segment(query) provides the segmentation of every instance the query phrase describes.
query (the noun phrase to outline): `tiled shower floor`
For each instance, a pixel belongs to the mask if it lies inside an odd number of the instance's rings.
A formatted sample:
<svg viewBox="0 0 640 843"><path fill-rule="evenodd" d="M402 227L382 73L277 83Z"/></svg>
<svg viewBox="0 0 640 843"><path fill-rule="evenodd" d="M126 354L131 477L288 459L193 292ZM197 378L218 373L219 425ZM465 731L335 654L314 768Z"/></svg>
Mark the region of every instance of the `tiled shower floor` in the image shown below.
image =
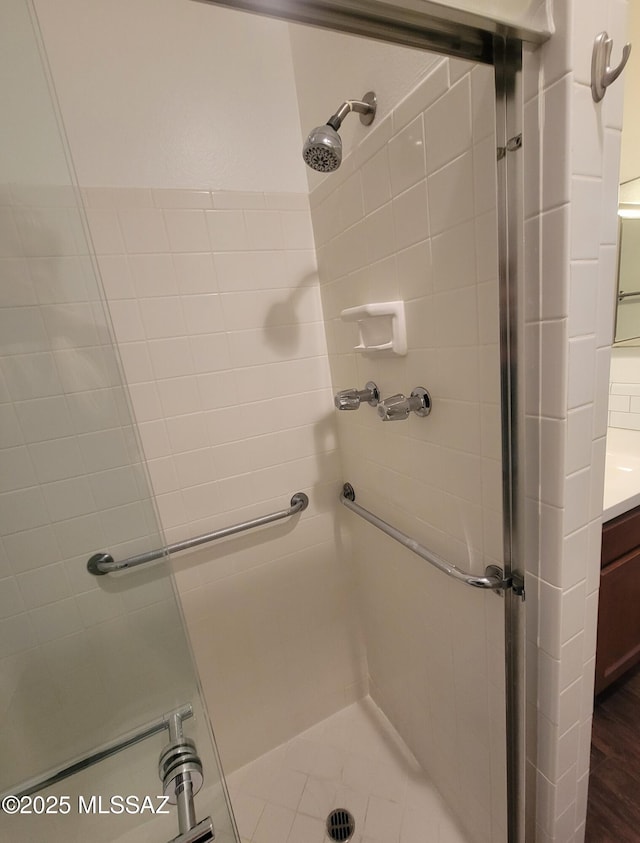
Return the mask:
<svg viewBox="0 0 640 843"><path fill-rule="evenodd" d="M396 731L369 697L348 707L228 776L228 784L241 838L246 843L322 843L329 840L324 829L327 815L334 808L347 808L356 819L355 843L466 843L449 810Z"/></svg>

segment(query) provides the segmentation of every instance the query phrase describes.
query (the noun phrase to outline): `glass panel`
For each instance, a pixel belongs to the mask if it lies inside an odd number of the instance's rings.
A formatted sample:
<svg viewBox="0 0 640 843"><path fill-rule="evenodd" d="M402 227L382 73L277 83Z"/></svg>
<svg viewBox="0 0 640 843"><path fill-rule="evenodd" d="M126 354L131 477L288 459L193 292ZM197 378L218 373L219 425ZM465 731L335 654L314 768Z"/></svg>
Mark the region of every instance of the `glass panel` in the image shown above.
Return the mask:
<svg viewBox="0 0 640 843"><path fill-rule="evenodd" d="M336 431L342 470L330 492L337 498L342 480L353 483L359 503L449 562L477 575L503 562L502 489L495 109L493 68L328 32L292 26L288 28L303 138L336 111L344 100L375 89L380 109L369 130L352 114L341 125L343 164L329 175L309 172L310 203L333 392L376 382L384 398L425 386L434 401L431 415L384 423L364 400L355 412L334 412L329 401L313 432ZM223 757L234 757L229 780L240 826L250 828L256 794L275 812L283 792L290 792L289 821L320 837L330 808L348 808L364 838L412 841L429 833L462 843L499 843L506 840L506 768L503 598L454 582L350 512L343 523L349 543L303 549L251 570L252 560L229 553L239 575L209 584L208 600L228 638L207 640L221 680L209 695L211 709L221 713ZM358 325L340 318L346 308L403 300L409 345L407 356L358 352ZM236 293L262 281L262 277L237 275L233 289Z"/></svg>
<svg viewBox="0 0 640 843"><path fill-rule="evenodd" d="M164 545L103 299L67 159L27 2L7 0L0 11L0 101L5 127L0 158L0 614L0 697L2 714L0 792L7 793L180 706L192 703L195 717L185 721L184 734L194 738L204 766L205 787L196 800L198 820L212 814L219 833L233 836L215 751L167 562L120 577L92 577L85 568L89 555L107 549L116 559ZM166 731L43 792L43 796L68 795L70 808L44 816L0 814L0 840L116 840L171 840L178 832L176 809L158 817L150 810L109 813L110 796L151 796L154 807L159 808L158 755L169 739ZM105 811L82 811L78 799L101 795Z"/></svg>
<svg viewBox="0 0 640 843"><path fill-rule="evenodd" d="M83 174L99 261L112 271L105 281L136 408L144 441L161 484L164 455L181 468L159 499L166 525L178 534L197 523L203 531L277 509L298 488L308 491L311 505L299 520L203 550L179 565L185 610L235 802L242 838L261 842L324 839L328 811L346 807L354 816L357 837L413 843L427 834L460 843L498 843L505 839L504 604L500 597L453 581L337 503L343 481L353 483L359 503L463 570L482 575L488 563L502 563L500 370L497 265L495 95L492 69L418 51L247 16L198 3L165 3L159 15L156 0L91 5L65 0L77 26L72 40L44 0L39 9L74 146L90 136L92 158ZM94 643L105 666L92 681L109 685L131 643L109 612L122 605L152 631L137 665L165 664L167 647L180 660L183 646L164 633L157 607L172 601L151 569L95 581L85 577L78 595L90 594L89 616L112 634ZM378 114L369 128L349 114L341 128L343 164L325 178L304 169L302 139L346 101L372 89L378 94ZM357 352L358 325L340 319L347 307L403 301L409 350L406 356ZM335 412L333 393L376 381L384 399L425 386L434 402L431 415L384 423L365 401L356 412ZM65 566L80 577L88 553L104 548L123 555L102 526L102 509L95 528ZM151 672L151 689L132 668L126 675L149 697L182 704L174 685ZM142 707L122 691L116 702L130 725L141 721ZM124 534L120 543L148 547L156 538ZM109 73L122 32L128 39L115 75ZM174 432L159 449L154 420ZM162 592L152 607L139 605L154 588ZM129 429L123 408L111 430ZM83 390L115 394L117 383ZM171 43L172 50L160 64L158 45ZM146 506L146 485L141 491L131 505ZM132 271L121 281L113 270L120 264ZM74 432L75 437L103 435L101 429ZM111 487L88 483L92 497ZM109 454L107 439L91 455ZM102 769L122 775L114 759ZM42 486L82 475L40 480ZM162 411L148 400L161 393ZM135 449L127 467L140 465Z"/></svg>
<svg viewBox="0 0 640 843"><path fill-rule="evenodd" d="M322 255L320 277L334 390L374 380L385 398L423 386L432 394L432 412L424 419L410 412L405 421L381 423L375 411L364 406L356 413L339 413L338 428L345 477L355 488L357 502L464 572L483 576L487 565L503 565L496 146L494 68L423 53L423 79L402 99L387 101L365 141L355 119L350 126L351 156L310 194L316 244ZM506 840L506 775L503 598L453 581L353 514L349 516L362 627L366 645L369 693L417 764L404 770L412 801L396 813L380 808L386 822L400 821L400 840L411 840L411 822L426 828L438 823L453 840L496 842ZM337 55L342 78L323 78L323 92L337 101L363 67L374 76L376 44L293 27L292 44L303 126L313 127L313 70L324 55ZM340 317L346 308L398 299L404 300L408 339L406 358L359 351L358 326ZM421 54L404 50L384 67L406 65ZM394 789L387 782L385 798L390 799Z"/></svg>

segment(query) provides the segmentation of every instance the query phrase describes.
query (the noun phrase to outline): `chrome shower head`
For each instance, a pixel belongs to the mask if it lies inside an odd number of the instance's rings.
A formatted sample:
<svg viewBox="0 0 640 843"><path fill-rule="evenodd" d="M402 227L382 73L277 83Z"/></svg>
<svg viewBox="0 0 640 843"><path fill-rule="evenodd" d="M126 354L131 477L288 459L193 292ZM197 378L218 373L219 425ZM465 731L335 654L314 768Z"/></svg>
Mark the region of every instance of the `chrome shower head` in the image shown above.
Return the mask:
<svg viewBox="0 0 640 843"><path fill-rule="evenodd" d="M342 141L337 131L328 124L314 128L307 138L303 148L303 157L308 166L312 169L321 172L333 172L339 167L342 159Z"/></svg>
<svg viewBox="0 0 640 843"><path fill-rule="evenodd" d="M315 127L309 135L303 147L303 159L310 168L320 172L333 172L340 166L342 159L342 143L338 130L347 114L354 111L360 114L361 123L367 126L371 124L375 116L377 104L375 92L367 92L361 100L345 101L338 110L324 125Z"/></svg>

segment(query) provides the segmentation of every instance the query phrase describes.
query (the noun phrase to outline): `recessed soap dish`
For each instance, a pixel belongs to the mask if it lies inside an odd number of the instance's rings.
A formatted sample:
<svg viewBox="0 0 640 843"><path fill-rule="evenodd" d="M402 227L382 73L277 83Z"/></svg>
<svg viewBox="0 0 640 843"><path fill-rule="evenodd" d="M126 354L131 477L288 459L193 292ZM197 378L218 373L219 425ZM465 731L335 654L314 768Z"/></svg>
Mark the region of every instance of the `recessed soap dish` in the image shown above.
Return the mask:
<svg viewBox="0 0 640 843"><path fill-rule="evenodd" d="M346 309L341 312L341 320L346 321L357 321L359 330L359 343L353 350L363 353L385 353L389 355L403 356L407 354L406 321L403 301L372 303Z"/></svg>

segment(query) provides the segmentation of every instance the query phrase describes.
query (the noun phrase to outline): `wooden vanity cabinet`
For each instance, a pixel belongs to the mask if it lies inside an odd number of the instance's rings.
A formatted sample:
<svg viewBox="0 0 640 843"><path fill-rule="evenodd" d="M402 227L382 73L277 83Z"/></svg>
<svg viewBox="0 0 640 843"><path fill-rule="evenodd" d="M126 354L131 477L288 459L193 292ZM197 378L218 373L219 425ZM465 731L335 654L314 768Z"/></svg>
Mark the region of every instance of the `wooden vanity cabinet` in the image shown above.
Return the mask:
<svg viewBox="0 0 640 843"><path fill-rule="evenodd" d="M640 661L640 506L604 524L603 528L596 665L595 678L595 694L599 693L628 670Z"/></svg>

